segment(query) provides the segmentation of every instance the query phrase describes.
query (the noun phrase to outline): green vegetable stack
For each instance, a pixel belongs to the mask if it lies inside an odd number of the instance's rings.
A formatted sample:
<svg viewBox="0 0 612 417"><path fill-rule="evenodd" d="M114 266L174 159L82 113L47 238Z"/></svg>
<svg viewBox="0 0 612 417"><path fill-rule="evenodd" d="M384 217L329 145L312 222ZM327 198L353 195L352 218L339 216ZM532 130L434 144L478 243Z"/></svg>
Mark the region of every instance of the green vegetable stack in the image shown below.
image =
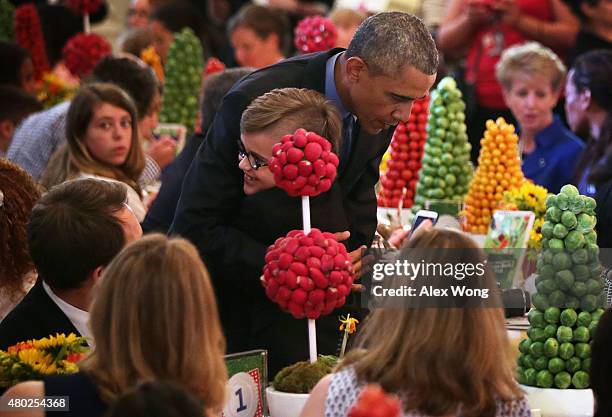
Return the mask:
<svg viewBox="0 0 612 417"><path fill-rule="evenodd" d="M595 199L580 195L573 185L565 185L559 194L548 197L545 221L542 227L542 252L538 257L536 287L538 292L533 297L534 308L528 314L530 327L527 333L528 337L519 344L520 356L518 361L517 376L520 383L545 388L588 388L592 337L603 311L603 285L599 260L599 249L596 243L595 222Z"/></svg>
<svg viewBox="0 0 612 417"><path fill-rule="evenodd" d="M426 200L463 200L473 174L473 167L470 161L470 154L471 146L468 142L465 121L465 104L462 99L462 95L453 78L445 77L431 93L428 122L426 129L428 135L424 150L421 169L419 173L419 181L416 187L416 195L413 207L414 212L423 208Z"/></svg>
<svg viewBox="0 0 612 417"><path fill-rule="evenodd" d="M185 28L179 33L174 33L174 39L169 49L165 71L165 79L163 103L160 115L160 121L164 123L178 123L184 125L189 133L193 132L198 110L198 98L201 86L202 74L204 66L202 45L191 29Z"/></svg>

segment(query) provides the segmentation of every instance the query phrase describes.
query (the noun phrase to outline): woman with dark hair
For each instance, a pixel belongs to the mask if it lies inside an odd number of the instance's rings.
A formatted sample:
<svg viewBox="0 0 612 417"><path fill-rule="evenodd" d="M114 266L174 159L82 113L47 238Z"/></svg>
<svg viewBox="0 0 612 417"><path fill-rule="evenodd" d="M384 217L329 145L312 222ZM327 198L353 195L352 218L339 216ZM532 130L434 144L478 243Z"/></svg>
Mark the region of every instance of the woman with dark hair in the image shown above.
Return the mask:
<svg viewBox="0 0 612 417"><path fill-rule="evenodd" d="M282 11L263 6L253 4L249 4L242 7L239 11L230 21L228 28L228 32L234 51L235 59L240 66L258 68L269 66L283 59L287 51L289 21L286 15Z"/></svg>
<svg viewBox="0 0 612 417"><path fill-rule="evenodd" d="M565 90L566 101L565 106L568 123L573 131L590 137L586 149L577 166L576 179L580 193L593 196L605 182L612 178L612 77L612 51L601 51L591 51L577 58L569 73Z"/></svg>
<svg viewBox="0 0 612 417"><path fill-rule="evenodd" d="M50 161L48 166L41 179L43 186L49 188L70 179L81 178L94 178L120 182L126 185L129 205L140 222L144 219L146 212L142 199L142 191L138 181L145 165L144 154L138 134L138 121L137 110L130 97L118 87L109 83L94 83L82 87L72 101L66 119L66 145L59 148Z"/></svg>
<svg viewBox="0 0 612 417"><path fill-rule="evenodd" d="M0 60L3 64L0 68L0 84L8 84L13 85L22 89L28 93L33 94L35 90L34 66L30 55L28 51L15 43L0 41Z"/></svg>
<svg viewBox="0 0 612 417"><path fill-rule="evenodd" d="M590 137L585 150L577 165L575 179L581 194L594 196L597 201L596 216L597 243L602 248L612 248L612 76L612 51L599 50L589 52L576 59L568 75L565 91L565 108L569 125L573 131ZM605 290L608 302L612 301L612 277L610 271L612 260L603 255L602 261L606 269Z"/></svg>

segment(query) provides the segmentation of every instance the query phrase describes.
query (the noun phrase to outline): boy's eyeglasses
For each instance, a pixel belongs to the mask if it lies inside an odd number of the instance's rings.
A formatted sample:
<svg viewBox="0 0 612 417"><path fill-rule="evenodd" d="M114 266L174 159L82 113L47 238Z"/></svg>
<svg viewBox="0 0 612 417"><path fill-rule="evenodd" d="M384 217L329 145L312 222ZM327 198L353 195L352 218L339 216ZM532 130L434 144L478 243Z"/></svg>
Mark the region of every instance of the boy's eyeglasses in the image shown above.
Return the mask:
<svg viewBox="0 0 612 417"><path fill-rule="evenodd" d="M246 157L250 165L253 170L257 170L262 167L268 166L268 161L263 161L249 152L247 152L241 140L238 140L238 157L240 161Z"/></svg>

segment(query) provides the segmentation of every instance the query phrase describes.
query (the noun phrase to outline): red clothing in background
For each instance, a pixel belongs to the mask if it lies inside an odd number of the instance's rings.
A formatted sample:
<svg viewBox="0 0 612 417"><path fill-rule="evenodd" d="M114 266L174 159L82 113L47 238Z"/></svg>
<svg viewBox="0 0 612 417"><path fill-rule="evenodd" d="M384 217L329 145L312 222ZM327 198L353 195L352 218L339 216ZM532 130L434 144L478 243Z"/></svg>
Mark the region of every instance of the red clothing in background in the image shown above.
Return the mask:
<svg viewBox="0 0 612 417"><path fill-rule="evenodd" d="M466 79L475 83L478 104L485 107L496 109L502 109L506 108L502 95L501 88L495 77L495 67L503 50L513 45L522 43L528 40L523 36L519 30L502 22L498 22L483 27L477 32L467 56ZM536 18L543 21L551 21L553 17L553 10L549 1L539 0L516 0L522 14Z"/></svg>

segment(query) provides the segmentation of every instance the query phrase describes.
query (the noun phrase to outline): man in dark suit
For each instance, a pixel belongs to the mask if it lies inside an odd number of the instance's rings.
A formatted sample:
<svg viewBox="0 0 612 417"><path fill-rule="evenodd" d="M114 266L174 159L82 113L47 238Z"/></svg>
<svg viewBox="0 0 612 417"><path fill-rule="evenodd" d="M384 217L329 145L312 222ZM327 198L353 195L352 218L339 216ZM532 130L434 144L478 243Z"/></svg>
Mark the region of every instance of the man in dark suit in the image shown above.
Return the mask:
<svg viewBox="0 0 612 417"><path fill-rule="evenodd" d="M93 297L93 290L100 277L103 267L109 263L125 244L140 237L142 232L137 219L126 204L127 190L123 184L91 179L84 179L67 182L54 187L39 200L33 209L27 226L28 242L31 257L38 272L38 281L26 296L5 318L0 324L0 349L4 350L18 342L46 337L58 333L74 333L80 336L90 337L88 324L90 304Z"/></svg>
<svg viewBox="0 0 612 417"><path fill-rule="evenodd" d="M295 87L312 89L324 94L337 108L343 120L343 144L339 153L340 169L333 192L313 199L312 224L330 232L350 232L350 237L345 242L358 266L360 247L371 245L376 227L376 203L374 186L378 180L379 163L390 142L394 125L408 119L413 101L426 95L435 80L438 58L434 41L422 22L414 16L402 13L381 13L368 19L361 25L347 50L338 49L289 59L250 74L234 87L225 98L210 130L187 174L171 231L187 237L197 246L211 273L218 297L220 313L230 352L262 347L270 349L270 373L293 361L307 359L306 322L295 320L266 300L259 282L267 247L290 230L302 228L298 199L290 199L277 189L267 190L248 197L244 195L242 173L238 167L238 142L241 113L254 99L275 88ZM317 321L319 353L335 353L338 333L335 315Z"/></svg>

